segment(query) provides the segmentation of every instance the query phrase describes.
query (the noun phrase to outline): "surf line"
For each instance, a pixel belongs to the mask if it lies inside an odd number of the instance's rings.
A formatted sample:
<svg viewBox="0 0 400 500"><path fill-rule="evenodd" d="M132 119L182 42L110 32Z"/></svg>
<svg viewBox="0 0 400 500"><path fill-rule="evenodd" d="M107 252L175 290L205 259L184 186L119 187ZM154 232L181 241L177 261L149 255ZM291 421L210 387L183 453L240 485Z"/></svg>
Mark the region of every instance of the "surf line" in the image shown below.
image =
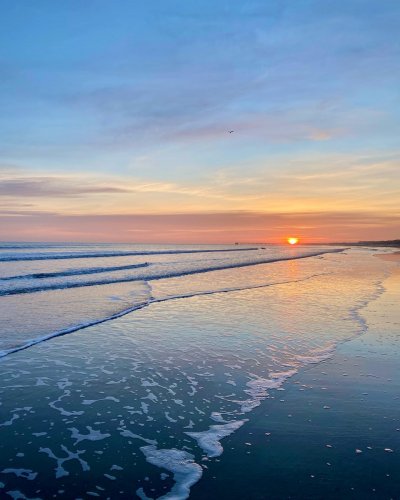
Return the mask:
<svg viewBox="0 0 400 500"><path fill-rule="evenodd" d="M260 250L260 247L246 247L244 248L238 248L191 250L181 250L137 251L106 252L90 253L53 253L32 254L12 255L0 255L0 262L30 261L43 260L58 260L75 259L98 258L120 257L129 256L141 256L164 255L170 255L193 254L231 252L236 252Z"/></svg>
<svg viewBox="0 0 400 500"><path fill-rule="evenodd" d="M309 280L316 277L330 274L332 273L320 273L296 280L290 280L246 287L230 288L211 291L206 291L185 295L172 296L158 299L152 298L145 302L137 304L134 306L106 317L72 326L65 329L52 332L48 334L31 340L20 346L6 350L0 351L0 359L12 354L29 348L45 341L97 325L122 317L133 312L158 303L166 302L170 300L179 300L187 298L191 298L197 296L218 294L225 293L229 293L254 289L264 288L305 281Z"/></svg>
<svg viewBox="0 0 400 500"><path fill-rule="evenodd" d="M271 263L315 257L326 254L343 252L346 249L334 249L325 251L315 252L311 254L295 256L286 256L278 258L266 259L262 259L257 261L237 263L230 263L223 265L218 265L211 267L199 269L176 271L151 276L119 278L114 278L95 281L81 282L62 284L63 283L56 284L44 285L1 290L0 296L16 295L34 293L51 290L56 290L85 287L121 283L141 281L151 281L205 273L215 271L239 268Z"/></svg>
<svg viewBox="0 0 400 500"><path fill-rule="evenodd" d="M68 269L63 271L55 272L50 272L34 273L22 275L16 275L12 276L0 277L0 281L7 281L23 279L41 279L62 277L69 276L80 276L88 274L104 273L125 270L129 270L151 266L146 262L144 263L132 264L120 266L104 267L99 267L76 269Z"/></svg>

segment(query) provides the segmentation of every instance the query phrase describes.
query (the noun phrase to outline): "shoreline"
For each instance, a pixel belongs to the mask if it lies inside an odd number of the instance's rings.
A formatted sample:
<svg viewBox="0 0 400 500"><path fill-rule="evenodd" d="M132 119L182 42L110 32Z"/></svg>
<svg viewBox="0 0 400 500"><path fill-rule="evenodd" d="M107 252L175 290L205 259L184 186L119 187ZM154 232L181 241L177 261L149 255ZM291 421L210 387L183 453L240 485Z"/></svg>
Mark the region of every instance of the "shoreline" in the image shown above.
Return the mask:
<svg viewBox="0 0 400 500"><path fill-rule="evenodd" d="M374 254L374 256L387 261L391 261L400 263L400 251L398 251L388 254Z"/></svg>
<svg viewBox="0 0 400 500"><path fill-rule="evenodd" d="M380 285L400 271L394 264L379 262L368 252L358 274L350 275L359 259L348 257L353 264L338 268L339 256L297 261L295 265L279 264L279 275L288 268L292 279L273 290L268 287L236 291L232 297L225 294L185 296L188 300L159 299L154 309L142 308L132 315L94 327L84 335L67 335L15 355L13 360L4 359L4 385L0 389L4 396L3 461L16 467L4 469L0 486L12 492L21 487L27 495L61 490L71 496L84 494L83 483L91 466L97 479L86 493L91 496L97 486L122 499L132 498L132 488L144 498L157 498L186 484L195 472L204 478L192 487L190 498L252 499L287 498L337 498L337 482L342 499L353 488L340 463L360 464L368 446L360 436L354 441L351 435L371 424L373 438L381 439L391 421L379 420L362 425L360 419L377 411L374 406L360 414L357 397L360 381L366 385L364 392L372 393L379 382L373 399L393 421L394 398L400 390L381 386L371 348L353 350L371 334L364 328L373 321L385 328L395 324L391 314L380 307L381 316L374 310L383 297L388 298L388 289ZM266 354L272 348L281 353L281 338L305 343L306 350L295 350L280 360L276 369ZM376 441L374 448L383 451L390 476L395 478L400 446ZM333 446L337 454L328 483L323 458L328 444ZM318 334L326 331L339 340L326 362L328 343L323 341L318 349ZM321 270L325 273L310 275L317 280L293 280L300 273ZM385 347L386 363L396 349L387 350L385 338L382 334L376 348ZM359 357L367 359L362 377L353 369ZM54 460L68 463L53 477ZM382 282L373 282L368 271L379 270ZM349 305L355 295L356 286L364 298ZM246 425L240 426L236 417L245 413ZM330 278L329 264L337 270L337 278ZM398 484L388 479L390 483L390 499ZM26 429L34 430L34 438L24 437ZM348 332L360 335L346 341ZM390 374L385 379L400 380L399 376ZM226 357L219 347L232 350ZM338 283L343 283L342 293L338 294ZM293 356L298 356L297 367L292 362ZM162 293L162 285L152 293ZM264 344L268 333L272 342ZM23 364L14 367L14 359ZM186 498L187 492L176 498Z"/></svg>
<svg viewBox="0 0 400 500"><path fill-rule="evenodd" d="M337 346L331 358L303 369L286 382L280 389L271 392L270 396L251 414L246 427L224 440L224 457L222 462L209 464L202 480L193 487L191 498L197 500L207 497L223 498L226 485L221 479L230 476L230 490L236 493L229 498L236 499L326 499L349 498L363 500L367 498L400 498L400 479L398 475L400 464L400 420L398 413L400 386L400 346L398 340L398 327L400 316L397 305L397 298L400 291L400 268L394 267L390 275L384 282L385 292L363 310L362 315L368 325L367 332ZM247 449L241 457L237 450L243 448L243 443ZM240 470L247 470L244 478Z"/></svg>

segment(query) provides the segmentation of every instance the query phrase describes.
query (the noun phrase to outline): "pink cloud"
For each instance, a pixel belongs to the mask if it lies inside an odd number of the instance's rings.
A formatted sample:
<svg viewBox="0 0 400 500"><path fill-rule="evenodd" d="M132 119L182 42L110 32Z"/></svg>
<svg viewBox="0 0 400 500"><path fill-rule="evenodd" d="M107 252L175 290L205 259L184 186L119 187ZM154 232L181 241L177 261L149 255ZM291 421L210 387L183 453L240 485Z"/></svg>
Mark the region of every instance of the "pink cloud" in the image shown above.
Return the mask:
<svg viewBox="0 0 400 500"><path fill-rule="evenodd" d="M236 241L243 242L279 242L288 235L293 234L300 236L303 242L312 241L350 241L399 238L400 232L399 218L393 215L352 212L330 213L305 213L289 214L281 213L271 214L255 212L204 213L181 214L177 213L158 215L154 214L110 215L83 215L71 216L41 213L28 215L24 212L15 212L1 215L2 239L6 241L80 241L154 243L232 243Z"/></svg>

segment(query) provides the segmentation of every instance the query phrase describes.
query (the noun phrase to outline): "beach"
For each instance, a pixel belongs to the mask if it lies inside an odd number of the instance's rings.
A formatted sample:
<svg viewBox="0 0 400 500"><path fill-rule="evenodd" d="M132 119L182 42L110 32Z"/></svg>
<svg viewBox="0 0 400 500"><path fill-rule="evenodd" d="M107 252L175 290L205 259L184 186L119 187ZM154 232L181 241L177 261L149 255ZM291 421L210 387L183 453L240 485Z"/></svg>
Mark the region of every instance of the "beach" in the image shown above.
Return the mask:
<svg viewBox="0 0 400 500"><path fill-rule="evenodd" d="M399 69L400 1L353 0L259 1L28 1L1 2L0 71L0 500L400 500L400 350Z"/></svg>
<svg viewBox="0 0 400 500"><path fill-rule="evenodd" d="M80 267L74 262L50 272L58 277L24 278L24 289L38 287L32 280L45 280L42 291L21 292L21 278L15 279L16 292L0 298L15 308L28 298L45 315L55 305L69 313L70 323L44 335L31 335L21 328L16 346L3 336L3 356L0 361L1 447L0 487L4 498L250 498L398 498L400 490L396 471L399 465L400 423L398 418L399 370L398 316L399 264L376 257L376 250L339 248L332 252L303 248L289 254L276 249L212 252L163 254L130 255L131 265L152 263L158 279L143 279L147 267L130 270L131 283L124 273L119 282L87 285L91 278L76 274L78 281L71 283L71 270ZM22 275L42 261L23 260L18 275ZM84 301L90 299L91 326L77 327L88 312ZM118 267L112 259L121 257L107 257L106 267ZM3 277L10 268L10 260L4 260ZM79 269L97 267L85 260ZM14 328L22 324L17 317Z"/></svg>
<svg viewBox="0 0 400 500"><path fill-rule="evenodd" d="M362 311L368 323L368 333L340 345L330 359L306 369L289 380L284 386L285 391L275 391L262 408L258 408L246 429L226 439L224 459L217 463L212 463L204 474L208 478L194 487L192 498L201 499L209 495L215 498L224 498L227 492L225 478L229 473L229 488L236 493L233 498L272 499L291 498L348 498L357 499L376 498L395 499L399 497L400 483L398 472L400 464L400 419L398 409L400 401L400 344L399 340L400 314L398 303L400 288L400 268L385 282L386 293ZM243 447L244 442L248 443L246 452L238 455L237 450ZM389 258L392 254L378 257Z"/></svg>
<svg viewBox="0 0 400 500"><path fill-rule="evenodd" d="M399 262L400 260L400 252L392 252L394 253L382 254L377 254L377 258L378 257L382 259L395 262Z"/></svg>

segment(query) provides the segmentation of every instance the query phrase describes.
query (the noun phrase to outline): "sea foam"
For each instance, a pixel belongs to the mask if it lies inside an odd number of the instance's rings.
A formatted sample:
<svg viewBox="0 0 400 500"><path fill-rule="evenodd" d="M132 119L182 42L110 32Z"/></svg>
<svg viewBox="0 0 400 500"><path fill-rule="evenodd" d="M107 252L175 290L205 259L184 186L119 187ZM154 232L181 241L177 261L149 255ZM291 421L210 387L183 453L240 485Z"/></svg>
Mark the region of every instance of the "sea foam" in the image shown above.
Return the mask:
<svg viewBox="0 0 400 500"><path fill-rule="evenodd" d="M148 446L144 446L140 448L149 463L156 466L167 470L173 473L175 484L171 490L165 495L159 498L167 500L183 500L189 497L190 490L191 486L197 482L202 477L202 467L194 461L194 456L188 452L176 449L158 449L153 445Z"/></svg>
<svg viewBox="0 0 400 500"><path fill-rule="evenodd" d="M220 440L230 435L244 424L248 420L240 420L236 421L232 421L221 425L212 425L208 430L200 432L186 432L186 434L196 440L198 444L210 458L220 456L223 452L223 448Z"/></svg>

